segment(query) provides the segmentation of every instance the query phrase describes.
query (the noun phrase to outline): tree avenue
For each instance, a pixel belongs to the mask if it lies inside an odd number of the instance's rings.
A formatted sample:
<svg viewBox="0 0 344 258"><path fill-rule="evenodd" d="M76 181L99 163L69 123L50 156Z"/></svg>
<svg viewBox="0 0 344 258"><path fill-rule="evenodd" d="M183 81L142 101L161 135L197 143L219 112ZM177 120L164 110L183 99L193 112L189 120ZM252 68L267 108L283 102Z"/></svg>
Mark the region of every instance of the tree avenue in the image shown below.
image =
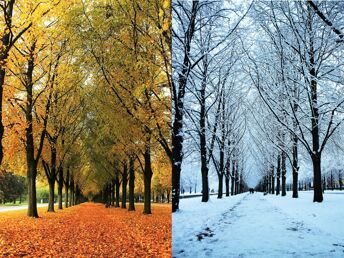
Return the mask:
<svg viewBox="0 0 344 258"><path fill-rule="evenodd" d="M170 170L172 155L170 135L171 113L171 87L170 1L154 1L149 3L133 0L103 1L69 1L65 0L41 1L10 0L0 2L0 110L2 114L0 121L0 155L1 173L13 172L26 177L28 197L28 217L38 217L37 204L37 181L42 182L49 188L48 212L53 212L58 208L68 207L86 200L103 201L106 207L113 206L135 210L135 201L144 201L143 214L151 214L151 200L169 202L171 188Z"/></svg>
<svg viewBox="0 0 344 258"><path fill-rule="evenodd" d="M298 190L313 190L313 202L324 202L323 192L330 187L342 189L342 162L338 157L342 156L343 114L344 103L343 94L343 3L339 1L247 1L182 1L174 0L172 4L173 25L172 29L173 79L172 103L173 111L172 147L173 151L172 178L172 212L178 211L180 196L187 191L202 194L202 202L208 202L211 190L217 191L218 198L222 198L224 192L229 196L247 190L248 184L261 191L286 197L290 190L293 198L298 198Z"/></svg>

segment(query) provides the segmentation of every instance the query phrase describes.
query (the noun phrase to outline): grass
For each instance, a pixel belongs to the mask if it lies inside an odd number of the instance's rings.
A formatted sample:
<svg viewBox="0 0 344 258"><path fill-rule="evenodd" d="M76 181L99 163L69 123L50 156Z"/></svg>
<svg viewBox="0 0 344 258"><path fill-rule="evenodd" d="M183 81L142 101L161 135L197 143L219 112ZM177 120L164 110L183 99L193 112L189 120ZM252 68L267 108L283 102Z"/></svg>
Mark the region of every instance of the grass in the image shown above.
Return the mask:
<svg viewBox="0 0 344 258"><path fill-rule="evenodd" d="M23 202L21 203L17 202L14 204L13 202L9 202L11 203L0 204L0 208L2 206L18 206L27 205L27 202Z"/></svg>

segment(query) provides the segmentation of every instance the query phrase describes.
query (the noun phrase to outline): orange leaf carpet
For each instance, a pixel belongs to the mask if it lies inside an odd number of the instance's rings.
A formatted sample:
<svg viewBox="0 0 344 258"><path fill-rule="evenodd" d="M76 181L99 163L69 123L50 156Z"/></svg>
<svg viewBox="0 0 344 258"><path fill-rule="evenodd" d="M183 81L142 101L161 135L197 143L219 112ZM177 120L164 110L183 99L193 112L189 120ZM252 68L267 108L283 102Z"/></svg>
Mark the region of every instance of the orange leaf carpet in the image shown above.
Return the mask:
<svg viewBox="0 0 344 258"><path fill-rule="evenodd" d="M0 214L0 256L15 257L134 257L171 257L171 207L167 205L153 205L152 215L142 215L143 205L136 205L136 212L129 212L125 209L117 208L105 208L100 204L86 203L52 213L45 212L46 208L39 208L40 218L36 219L26 217L26 211L13 211Z"/></svg>

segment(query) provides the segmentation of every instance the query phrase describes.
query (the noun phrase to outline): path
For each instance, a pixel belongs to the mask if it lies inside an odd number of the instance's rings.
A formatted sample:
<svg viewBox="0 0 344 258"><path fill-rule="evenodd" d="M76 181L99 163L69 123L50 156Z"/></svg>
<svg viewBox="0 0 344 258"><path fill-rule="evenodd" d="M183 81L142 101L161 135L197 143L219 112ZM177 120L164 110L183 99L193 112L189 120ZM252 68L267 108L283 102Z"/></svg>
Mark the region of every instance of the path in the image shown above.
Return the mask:
<svg viewBox="0 0 344 258"><path fill-rule="evenodd" d="M209 223L205 225L185 243L185 249L181 246L177 247L173 254L174 257L308 257L312 256L319 257L344 257L344 236L340 239L320 229L314 225L308 224L304 221L295 218L288 215L270 202L261 193L257 193L252 195L246 193L244 197L232 205Z"/></svg>
<svg viewBox="0 0 344 258"><path fill-rule="evenodd" d="M117 208L105 208L102 204L85 203L52 213L44 212L45 208L39 208L40 219L27 218L24 211L9 212L0 214L0 257L6 256L17 257L34 257L146 257L171 257L171 206L164 207L152 205L152 215L142 215L143 206L138 205L135 212L129 212L125 209Z"/></svg>

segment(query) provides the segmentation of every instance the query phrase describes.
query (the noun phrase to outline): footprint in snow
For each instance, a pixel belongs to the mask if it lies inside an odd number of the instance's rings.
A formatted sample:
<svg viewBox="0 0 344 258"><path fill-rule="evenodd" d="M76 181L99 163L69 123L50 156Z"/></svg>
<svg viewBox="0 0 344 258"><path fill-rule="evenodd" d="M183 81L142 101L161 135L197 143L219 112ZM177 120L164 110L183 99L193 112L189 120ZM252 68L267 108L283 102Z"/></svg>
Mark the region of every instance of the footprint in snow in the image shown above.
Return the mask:
<svg viewBox="0 0 344 258"><path fill-rule="evenodd" d="M196 235L198 241L200 241L207 237L213 237L215 235L212 230L208 227L207 227L204 232L202 232Z"/></svg>

